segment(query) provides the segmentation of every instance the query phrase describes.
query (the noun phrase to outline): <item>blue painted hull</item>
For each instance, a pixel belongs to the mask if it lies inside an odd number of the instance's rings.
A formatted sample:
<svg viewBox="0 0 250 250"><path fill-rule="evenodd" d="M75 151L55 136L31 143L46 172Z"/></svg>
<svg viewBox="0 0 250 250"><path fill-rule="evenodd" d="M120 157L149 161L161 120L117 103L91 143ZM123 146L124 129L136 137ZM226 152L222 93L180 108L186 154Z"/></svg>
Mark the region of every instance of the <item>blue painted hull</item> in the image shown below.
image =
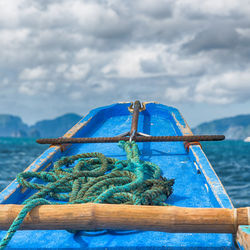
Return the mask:
<svg viewBox="0 0 250 250"><path fill-rule="evenodd" d="M153 249L163 248L176 249L199 248L210 249L234 249L234 243L232 234L207 234L175 233L127 231L110 231L88 232L82 231L76 234L72 234L66 231L51 230L37 230L35 231L18 231L9 244L8 248L57 248L120 249L124 248L134 249L138 248ZM189 152L186 151L182 142L148 142L146 143L138 143L143 160L150 161L159 165L165 177L175 179L174 192L168 200L169 204L186 207L216 207L233 208L232 204L221 183L199 145L190 146ZM96 109L92 111L69 131L65 135L65 137L93 137L114 136L130 130L132 118L131 114L128 110L130 103L123 103ZM140 113L138 131L156 136L165 135L189 135L191 131L179 112L174 108L158 104L150 103L146 105L146 110ZM86 152L100 152L110 157L125 159L125 154L115 143L105 144L83 144L67 145L62 153L59 146L50 147L28 167L26 171L38 171L49 169L55 161L61 157ZM5 190L0 193L0 204L20 204L31 195L31 190L22 190L15 179ZM0 239L5 235L5 231L0 231Z"/></svg>

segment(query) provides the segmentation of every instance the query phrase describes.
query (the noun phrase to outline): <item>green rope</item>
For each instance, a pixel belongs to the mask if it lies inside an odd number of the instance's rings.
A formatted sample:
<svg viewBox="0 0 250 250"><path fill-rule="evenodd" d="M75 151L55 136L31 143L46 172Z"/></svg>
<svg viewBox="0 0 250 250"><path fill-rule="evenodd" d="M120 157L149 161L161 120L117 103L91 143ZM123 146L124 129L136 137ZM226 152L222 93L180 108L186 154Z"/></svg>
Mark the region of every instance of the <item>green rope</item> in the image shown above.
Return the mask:
<svg viewBox="0 0 250 250"><path fill-rule="evenodd" d="M139 157L139 149L135 142L128 142L120 141L118 145L125 150L127 156L127 160L119 160L107 157L100 153L86 153L62 158L54 163L53 169L49 171L35 172L23 172L17 175L17 181L24 187L36 190L38 191L27 199L23 204L25 205L10 227L6 235L0 242L0 249L4 249L11 239L22 223L26 215L35 207L39 205L54 204L61 204L65 201L67 204L86 203L90 202L97 203L124 204L145 205L161 205L166 206L165 200L171 195L174 180L161 177L161 171L159 167L151 162L141 161ZM42 181L42 184L31 182L26 180L34 177Z"/></svg>

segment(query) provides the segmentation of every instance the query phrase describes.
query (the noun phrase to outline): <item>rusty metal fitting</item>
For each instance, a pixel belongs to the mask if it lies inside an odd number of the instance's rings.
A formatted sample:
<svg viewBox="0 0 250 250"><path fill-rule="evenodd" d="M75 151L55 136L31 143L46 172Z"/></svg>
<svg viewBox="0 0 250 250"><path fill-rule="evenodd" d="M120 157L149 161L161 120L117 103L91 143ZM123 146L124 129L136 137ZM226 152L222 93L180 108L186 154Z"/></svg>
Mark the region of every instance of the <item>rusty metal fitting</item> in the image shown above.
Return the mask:
<svg viewBox="0 0 250 250"><path fill-rule="evenodd" d="M188 153L189 151L189 147L193 145L197 145L201 147L202 149L202 147L201 143L197 141L192 141L194 142L190 141L192 142L188 141L185 141L184 144L185 149Z"/></svg>
<svg viewBox="0 0 250 250"><path fill-rule="evenodd" d="M131 102L131 104L128 108L129 112L132 113L134 112L135 103L138 102L140 103L139 112L146 110L146 104L150 102L141 102L141 103L138 101L134 101L136 102Z"/></svg>
<svg viewBox="0 0 250 250"><path fill-rule="evenodd" d="M157 142L178 141L183 141L183 142L187 141L191 142L204 141L220 141L225 139L225 135L201 135L197 136L193 135L188 135L186 136L136 136L135 135L134 140L138 142ZM86 138L47 138L35 140L39 143L42 144L53 144L55 145L69 143L110 143L119 142L120 140L129 141L129 137L121 136L119 137L108 137Z"/></svg>

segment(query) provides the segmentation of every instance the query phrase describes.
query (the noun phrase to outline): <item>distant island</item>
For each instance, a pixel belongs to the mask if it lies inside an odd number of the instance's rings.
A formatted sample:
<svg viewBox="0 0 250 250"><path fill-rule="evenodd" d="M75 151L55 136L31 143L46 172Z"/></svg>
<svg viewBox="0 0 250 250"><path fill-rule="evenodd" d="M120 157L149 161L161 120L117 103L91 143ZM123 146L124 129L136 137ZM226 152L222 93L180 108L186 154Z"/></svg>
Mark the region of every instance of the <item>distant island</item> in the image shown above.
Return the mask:
<svg viewBox="0 0 250 250"><path fill-rule="evenodd" d="M208 122L203 123L192 129L193 133L196 134L224 134L226 137L226 139L235 140L243 140L250 136L250 115L239 115L237 116L220 119L215 120Z"/></svg>
<svg viewBox="0 0 250 250"><path fill-rule="evenodd" d="M0 114L0 137L31 137L35 138L42 137L60 137L65 133L83 117L76 114L71 113L49 120L43 120L38 122L31 126L29 126L23 122L21 118L17 116L2 114Z"/></svg>
<svg viewBox="0 0 250 250"><path fill-rule="evenodd" d="M31 137L35 138L42 137L60 137L79 121L82 117L74 113L70 113L61 116L54 119L40 121L31 126L29 126L23 122L21 118L17 116L2 114L0 114L0 137ZM226 139L237 140L243 140L250 136L250 115L240 115L232 117L225 118L203 123L192 129L194 134L224 134L226 137Z"/></svg>

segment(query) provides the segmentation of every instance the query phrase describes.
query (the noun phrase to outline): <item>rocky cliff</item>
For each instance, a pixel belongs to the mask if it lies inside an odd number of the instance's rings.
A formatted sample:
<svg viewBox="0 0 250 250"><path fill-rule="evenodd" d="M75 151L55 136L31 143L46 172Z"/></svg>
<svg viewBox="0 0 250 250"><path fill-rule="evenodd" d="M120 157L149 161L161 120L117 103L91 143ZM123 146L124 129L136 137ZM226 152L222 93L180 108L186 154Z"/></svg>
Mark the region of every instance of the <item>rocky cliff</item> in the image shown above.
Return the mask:
<svg viewBox="0 0 250 250"><path fill-rule="evenodd" d="M243 140L247 137L250 136L250 115L239 115L237 116L220 119L209 122L203 123L192 129L193 133L196 134L224 134L226 137L226 139L239 140Z"/></svg>
<svg viewBox="0 0 250 250"><path fill-rule="evenodd" d="M55 119L47 120L40 121L33 125L29 126L23 122L21 118L17 116L1 114L0 117L0 137L56 137L60 137L79 121L82 117L76 114L66 114Z"/></svg>

